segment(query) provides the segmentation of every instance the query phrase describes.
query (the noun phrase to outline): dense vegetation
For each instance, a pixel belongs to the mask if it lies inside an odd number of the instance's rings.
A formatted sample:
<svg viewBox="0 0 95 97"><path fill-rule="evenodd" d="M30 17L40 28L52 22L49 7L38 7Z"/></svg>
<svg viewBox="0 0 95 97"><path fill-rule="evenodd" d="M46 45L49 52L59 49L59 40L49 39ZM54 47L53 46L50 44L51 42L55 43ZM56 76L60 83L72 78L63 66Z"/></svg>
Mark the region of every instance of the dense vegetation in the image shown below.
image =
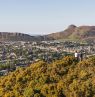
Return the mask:
<svg viewBox="0 0 95 97"><path fill-rule="evenodd" d="M63 59L54 61L52 64L48 64L42 61L36 62L38 63L33 64L26 68L20 68L14 72L9 74L8 76L1 77L0 80L0 97L95 97L95 59L94 57L78 62L77 61L74 57L70 56L64 58Z"/></svg>

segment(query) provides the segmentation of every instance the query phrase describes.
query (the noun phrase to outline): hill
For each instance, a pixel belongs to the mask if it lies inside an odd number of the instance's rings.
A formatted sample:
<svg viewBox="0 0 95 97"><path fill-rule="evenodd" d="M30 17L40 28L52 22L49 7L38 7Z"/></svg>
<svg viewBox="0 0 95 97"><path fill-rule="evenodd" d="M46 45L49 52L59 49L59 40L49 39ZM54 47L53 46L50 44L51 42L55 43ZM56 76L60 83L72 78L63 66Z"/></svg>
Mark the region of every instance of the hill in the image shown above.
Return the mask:
<svg viewBox="0 0 95 97"><path fill-rule="evenodd" d="M41 36L33 36L26 34L14 32L13 33L11 32L0 32L0 41L39 41L43 40L43 37Z"/></svg>
<svg viewBox="0 0 95 97"><path fill-rule="evenodd" d="M0 97L95 97L95 57L87 59L80 62L77 62L77 61L74 57L70 56L68 56L64 58L56 61L50 64L48 64L42 61L40 61L34 64L31 64L29 67L25 68L20 68L15 71L16 72L11 73L7 76L1 77L0 80Z"/></svg>
<svg viewBox="0 0 95 97"><path fill-rule="evenodd" d="M52 40L66 39L69 40L67 39L74 40L91 41L95 40L95 26L80 26L78 27L74 25L70 25L68 28L63 31L50 34L41 36L40 35L36 36L32 36L27 34L18 33L14 32L13 33L7 32L0 32L0 41L37 41Z"/></svg>
<svg viewBox="0 0 95 97"><path fill-rule="evenodd" d="M80 26L78 27L74 25L70 25L68 28L63 31L55 33L53 33L46 36L48 37L56 40L59 39L68 39L77 40L75 39L79 40L81 39L82 40L95 40L95 26Z"/></svg>

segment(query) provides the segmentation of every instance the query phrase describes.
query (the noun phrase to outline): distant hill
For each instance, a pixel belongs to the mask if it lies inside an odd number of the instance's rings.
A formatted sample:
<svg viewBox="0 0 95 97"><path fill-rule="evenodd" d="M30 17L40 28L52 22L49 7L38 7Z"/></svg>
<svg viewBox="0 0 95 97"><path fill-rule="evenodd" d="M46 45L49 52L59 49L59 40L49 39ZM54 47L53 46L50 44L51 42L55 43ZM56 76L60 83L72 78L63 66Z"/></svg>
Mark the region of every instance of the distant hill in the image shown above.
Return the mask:
<svg viewBox="0 0 95 97"><path fill-rule="evenodd" d="M43 41L46 40L44 41L49 40L54 40L65 39L69 40L67 39L76 40L83 40L90 41L95 40L95 26L80 26L78 27L74 25L69 25L71 26L67 26L69 27L63 31L50 34L41 36L39 35L33 35L33 36L26 34L14 32L13 33L7 32L0 32L0 41Z"/></svg>
<svg viewBox="0 0 95 97"><path fill-rule="evenodd" d="M43 40L43 37L41 36L33 36L26 34L14 32L9 33L11 32L0 32L0 41L39 41Z"/></svg>
<svg viewBox="0 0 95 97"><path fill-rule="evenodd" d="M70 25L68 28L63 31L54 33L47 35L48 38L55 39L74 39L75 40L76 39L81 40L79 39L84 40L95 40L95 26L80 26L78 27L74 25Z"/></svg>

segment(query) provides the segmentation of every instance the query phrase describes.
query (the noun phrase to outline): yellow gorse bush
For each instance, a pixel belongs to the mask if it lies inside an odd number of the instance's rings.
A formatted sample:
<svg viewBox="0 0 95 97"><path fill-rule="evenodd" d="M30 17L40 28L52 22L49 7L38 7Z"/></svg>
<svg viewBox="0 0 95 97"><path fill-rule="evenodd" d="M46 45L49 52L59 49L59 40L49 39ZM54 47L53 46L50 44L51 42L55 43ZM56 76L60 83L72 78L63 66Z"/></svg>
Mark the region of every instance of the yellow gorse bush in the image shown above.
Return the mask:
<svg viewBox="0 0 95 97"><path fill-rule="evenodd" d="M4 76L0 78L0 97L95 97L95 58L92 57L92 58L87 59L80 62L78 62L75 58L71 56L67 56L67 57L57 60L52 63L48 64L42 61L40 61L30 65L31 66L24 68L26 69L20 68L15 71L11 73L10 72L8 76Z"/></svg>

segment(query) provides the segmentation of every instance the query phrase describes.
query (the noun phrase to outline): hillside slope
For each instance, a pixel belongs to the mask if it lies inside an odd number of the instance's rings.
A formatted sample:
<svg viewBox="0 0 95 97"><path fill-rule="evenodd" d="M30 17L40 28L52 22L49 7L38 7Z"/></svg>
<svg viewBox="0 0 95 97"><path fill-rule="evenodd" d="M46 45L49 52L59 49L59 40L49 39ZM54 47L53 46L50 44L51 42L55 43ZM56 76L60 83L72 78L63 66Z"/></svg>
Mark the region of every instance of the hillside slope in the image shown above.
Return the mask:
<svg viewBox="0 0 95 97"><path fill-rule="evenodd" d="M84 40L90 40L88 39L93 40L95 40L95 26L82 26L76 27L75 25L71 25L65 30L60 32L54 33L47 35L47 37L54 39L78 39L81 40L79 39Z"/></svg>
<svg viewBox="0 0 95 97"><path fill-rule="evenodd" d="M95 58L91 58L78 63L74 57L68 56L70 57L66 57L60 60L58 60L50 64L48 64L42 61L36 62L38 63L33 64L26 68L21 68L12 73L11 72L8 76L2 77L0 79L0 97L95 97Z"/></svg>

